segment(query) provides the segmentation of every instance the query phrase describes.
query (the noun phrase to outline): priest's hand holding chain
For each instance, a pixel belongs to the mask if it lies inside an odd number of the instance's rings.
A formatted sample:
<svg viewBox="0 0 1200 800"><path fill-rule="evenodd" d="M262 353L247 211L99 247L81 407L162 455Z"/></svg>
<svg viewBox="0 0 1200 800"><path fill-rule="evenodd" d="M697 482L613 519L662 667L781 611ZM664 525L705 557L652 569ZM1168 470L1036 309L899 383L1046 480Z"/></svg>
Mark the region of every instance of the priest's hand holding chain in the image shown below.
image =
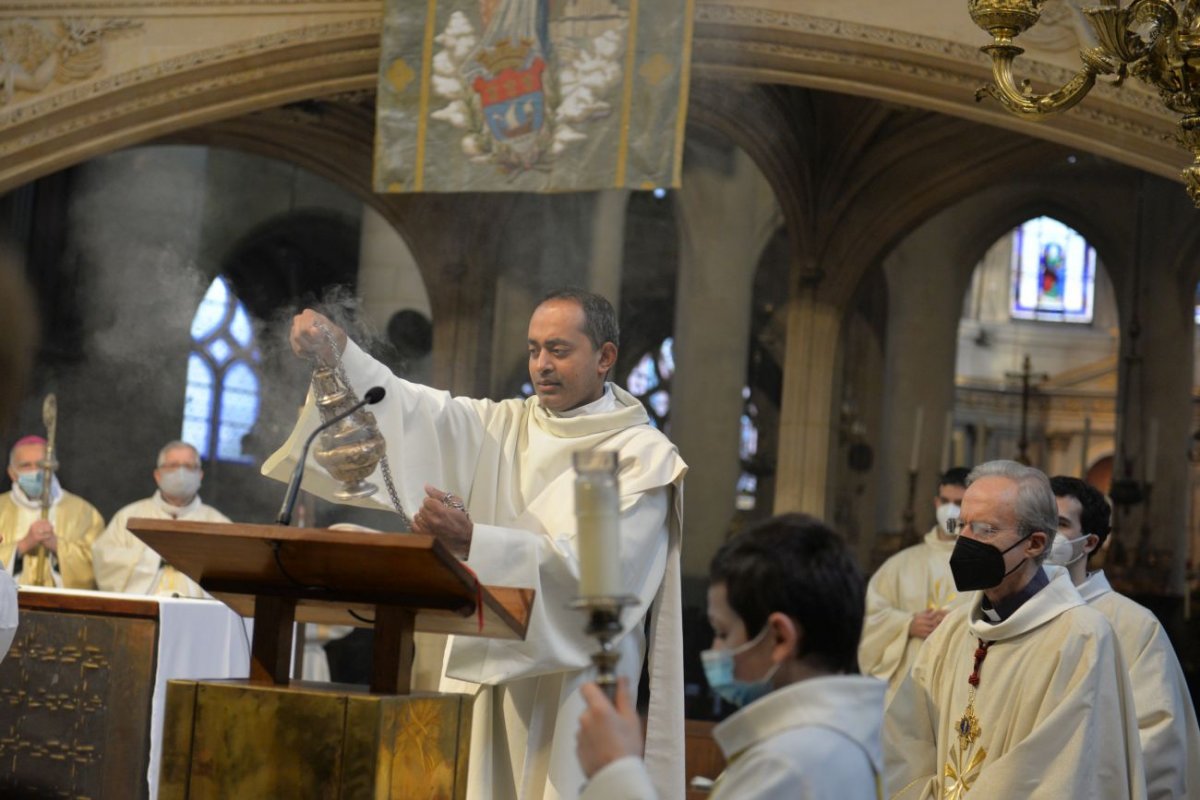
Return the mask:
<svg viewBox="0 0 1200 800"><path fill-rule="evenodd" d="M412 518L412 530L416 533L431 535L441 540L455 555L464 560L468 558L473 532L473 524L461 498L451 493L428 484L425 485L426 496L419 511Z"/></svg>
<svg viewBox="0 0 1200 800"><path fill-rule="evenodd" d="M333 363L333 355L330 351L329 339L325 331L327 330L333 339L339 355L344 352L347 340L346 333L323 315L311 309L307 309L294 317L289 339L292 349L297 356L308 358L318 356L327 363Z"/></svg>

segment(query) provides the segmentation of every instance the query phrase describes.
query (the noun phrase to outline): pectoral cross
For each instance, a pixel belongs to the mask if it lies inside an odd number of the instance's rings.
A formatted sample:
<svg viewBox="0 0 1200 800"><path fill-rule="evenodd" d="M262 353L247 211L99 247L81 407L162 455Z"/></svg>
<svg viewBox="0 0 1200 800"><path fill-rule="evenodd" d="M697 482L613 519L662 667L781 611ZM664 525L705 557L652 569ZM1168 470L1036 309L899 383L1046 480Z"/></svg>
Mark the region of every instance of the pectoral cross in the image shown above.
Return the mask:
<svg viewBox="0 0 1200 800"><path fill-rule="evenodd" d="M1035 381L1039 383L1050 378L1046 373L1032 373L1030 356L1026 354L1023 361L1023 367L1020 373L1006 373L1006 378L1010 380L1020 379L1022 384L1022 395L1020 425L1020 437L1018 443L1018 454L1015 459L1020 463L1029 466L1030 462L1027 454L1028 446L1028 424L1030 397L1037 388L1034 384Z"/></svg>

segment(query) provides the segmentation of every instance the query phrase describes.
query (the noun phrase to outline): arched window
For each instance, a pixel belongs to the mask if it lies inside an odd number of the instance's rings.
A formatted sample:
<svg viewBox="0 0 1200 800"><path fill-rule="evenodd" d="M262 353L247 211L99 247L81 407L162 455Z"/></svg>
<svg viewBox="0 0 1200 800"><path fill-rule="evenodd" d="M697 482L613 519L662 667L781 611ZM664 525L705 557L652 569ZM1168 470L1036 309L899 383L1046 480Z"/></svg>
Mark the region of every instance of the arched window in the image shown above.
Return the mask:
<svg viewBox="0 0 1200 800"><path fill-rule="evenodd" d="M259 409L259 352L254 343L253 329L247 312L223 278L218 276L210 286L197 311L191 326L192 347L188 364L182 439L197 447L202 460L250 463L254 460L242 451L242 440L255 424Z"/></svg>
<svg viewBox="0 0 1200 800"><path fill-rule="evenodd" d="M1043 216L1027 221L1014 231L1012 255L1012 286L1010 314L1013 319L1081 323L1090 323L1093 318L1093 308L1096 260L1095 251L1077 231L1054 219Z"/></svg>

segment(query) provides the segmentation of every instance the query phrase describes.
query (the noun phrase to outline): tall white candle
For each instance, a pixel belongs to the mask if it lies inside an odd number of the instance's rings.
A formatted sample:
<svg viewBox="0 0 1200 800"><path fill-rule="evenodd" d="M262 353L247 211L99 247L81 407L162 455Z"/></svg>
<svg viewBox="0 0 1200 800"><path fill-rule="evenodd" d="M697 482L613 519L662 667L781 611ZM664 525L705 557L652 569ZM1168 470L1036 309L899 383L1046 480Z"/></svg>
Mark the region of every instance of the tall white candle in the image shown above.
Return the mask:
<svg viewBox="0 0 1200 800"><path fill-rule="evenodd" d="M952 450L954 427L954 413L952 409L946 412L942 448L942 452L940 468L940 473L944 475L950 468L950 463Z"/></svg>
<svg viewBox="0 0 1200 800"><path fill-rule="evenodd" d="M910 458L909 471L914 473L918 471L923 422L923 406L918 406L916 412L914 424L912 449Z"/></svg>
<svg viewBox="0 0 1200 800"><path fill-rule="evenodd" d="M575 488L577 531L576 546L579 562L580 580L579 593L581 597L611 597L623 594L620 571L619 498L617 475L617 453L610 451L585 451L574 454L574 462L577 473Z"/></svg>
<svg viewBox="0 0 1200 800"><path fill-rule="evenodd" d="M1145 470L1145 482L1152 485L1155 481L1156 475L1156 467L1158 443L1158 422L1157 418L1151 418L1149 425L1149 430L1145 448L1144 450L1146 459Z"/></svg>

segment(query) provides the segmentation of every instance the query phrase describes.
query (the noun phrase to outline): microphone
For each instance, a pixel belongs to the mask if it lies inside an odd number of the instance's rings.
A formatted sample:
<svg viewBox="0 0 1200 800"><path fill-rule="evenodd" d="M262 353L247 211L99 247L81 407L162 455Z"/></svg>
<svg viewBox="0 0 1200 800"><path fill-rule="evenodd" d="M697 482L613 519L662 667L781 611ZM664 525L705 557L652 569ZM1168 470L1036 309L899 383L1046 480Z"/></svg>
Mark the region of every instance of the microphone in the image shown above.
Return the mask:
<svg viewBox="0 0 1200 800"><path fill-rule="evenodd" d="M365 406L376 404L385 397L384 387L376 386L369 389L361 400L345 411L318 426L306 439L288 485L283 502L276 520L276 524L286 526L290 525L293 510L297 499L310 446L318 434L351 415Z"/></svg>

